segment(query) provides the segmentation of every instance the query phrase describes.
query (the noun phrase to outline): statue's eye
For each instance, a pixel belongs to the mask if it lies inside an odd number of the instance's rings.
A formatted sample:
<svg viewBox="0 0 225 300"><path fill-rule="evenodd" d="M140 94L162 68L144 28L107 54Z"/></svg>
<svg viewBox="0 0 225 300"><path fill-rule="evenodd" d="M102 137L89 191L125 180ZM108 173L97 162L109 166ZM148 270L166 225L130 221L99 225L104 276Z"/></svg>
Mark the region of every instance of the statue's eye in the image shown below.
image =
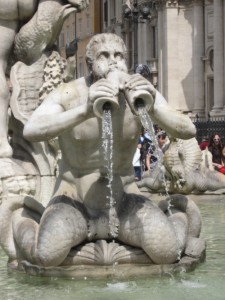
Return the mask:
<svg viewBox="0 0 225 300"><path fill-rule="evenodd" d="M115 58L119 59L123 59L123 54L120 52L116 52L115 54Z"/></svg>
<svg viewBox="0 0 225 300"><path fill-rule="evenodd" d="M98 57L99 59L108 58L109 57L109 53L105 51L104 51L100 53L99 53Z"/></svg>

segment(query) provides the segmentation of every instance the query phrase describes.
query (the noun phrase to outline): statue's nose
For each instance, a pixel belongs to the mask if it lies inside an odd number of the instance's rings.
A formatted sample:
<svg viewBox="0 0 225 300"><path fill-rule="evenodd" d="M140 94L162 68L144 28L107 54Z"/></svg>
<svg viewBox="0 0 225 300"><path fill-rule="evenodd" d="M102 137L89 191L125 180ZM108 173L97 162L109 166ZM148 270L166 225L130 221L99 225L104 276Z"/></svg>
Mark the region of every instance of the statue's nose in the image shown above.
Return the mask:
<svg viewBox="0 0 225 300"><path fill-rule="evenodd" d="M116 60L114 56L115 55L110 55L109 62L110 65L112 65L116 64Z"/></svg>

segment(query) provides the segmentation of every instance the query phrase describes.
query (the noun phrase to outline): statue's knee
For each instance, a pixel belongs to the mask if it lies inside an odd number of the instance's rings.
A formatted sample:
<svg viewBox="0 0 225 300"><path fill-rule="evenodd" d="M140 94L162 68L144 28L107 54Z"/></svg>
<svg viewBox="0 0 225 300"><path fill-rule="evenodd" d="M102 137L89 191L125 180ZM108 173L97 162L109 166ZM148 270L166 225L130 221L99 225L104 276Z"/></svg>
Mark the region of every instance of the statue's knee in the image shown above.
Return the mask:
<svg viewBox="0 0 225 300"><path fill-rule="evenodd" d="M61 245L60 248L56 248L54 243L50 245L50 244L41 242L43 243L41 243L38 244L34 255L37 264L40 265L44 267L54 266L58 266L61 264L68 254L70 250L70 247L68 247Z"/></svg>

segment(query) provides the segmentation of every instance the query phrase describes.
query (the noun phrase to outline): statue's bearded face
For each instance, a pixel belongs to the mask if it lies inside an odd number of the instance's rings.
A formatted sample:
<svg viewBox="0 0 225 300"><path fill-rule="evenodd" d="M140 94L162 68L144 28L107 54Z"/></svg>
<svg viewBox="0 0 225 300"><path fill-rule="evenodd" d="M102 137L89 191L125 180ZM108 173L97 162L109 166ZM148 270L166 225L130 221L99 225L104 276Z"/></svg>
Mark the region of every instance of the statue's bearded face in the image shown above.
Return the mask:
<svg viewBox="0 0 225 300"><path fill-rule="evenodd" d="M67 0L68 2L69 3L73 6L77 8L78 11L82 11L83 10L89 6L89 2L91 1L87 0Z"/></svg>
<svg viewBox="0 0 225 300"><path fill-rule="evenodd" d="M102 78L106 77L109 72L117 70L122 71L127 73L127 69L125 56L123 47L119 43L115 43L111 42L113 43L103 43L99 45L95 46L95 52L94 59L92 65L92 71L95 78Z"/></svg>

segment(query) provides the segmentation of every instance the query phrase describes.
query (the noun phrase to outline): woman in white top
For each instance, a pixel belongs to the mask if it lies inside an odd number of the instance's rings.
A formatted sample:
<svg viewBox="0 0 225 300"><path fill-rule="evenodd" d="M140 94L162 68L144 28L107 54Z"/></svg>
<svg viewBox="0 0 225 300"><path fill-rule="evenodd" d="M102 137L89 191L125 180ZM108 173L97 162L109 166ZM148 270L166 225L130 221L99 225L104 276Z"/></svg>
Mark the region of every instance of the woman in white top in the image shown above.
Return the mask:
<svg viewBox="0 0 225 300"><path fill-rule="evenodd" d="M142 145L140 140L139 140L136 150L135 154L134 155L132 163L134 168L135 176L135 180L137 181L141 180L142 171L141 164L141 151Z"/></svg>

